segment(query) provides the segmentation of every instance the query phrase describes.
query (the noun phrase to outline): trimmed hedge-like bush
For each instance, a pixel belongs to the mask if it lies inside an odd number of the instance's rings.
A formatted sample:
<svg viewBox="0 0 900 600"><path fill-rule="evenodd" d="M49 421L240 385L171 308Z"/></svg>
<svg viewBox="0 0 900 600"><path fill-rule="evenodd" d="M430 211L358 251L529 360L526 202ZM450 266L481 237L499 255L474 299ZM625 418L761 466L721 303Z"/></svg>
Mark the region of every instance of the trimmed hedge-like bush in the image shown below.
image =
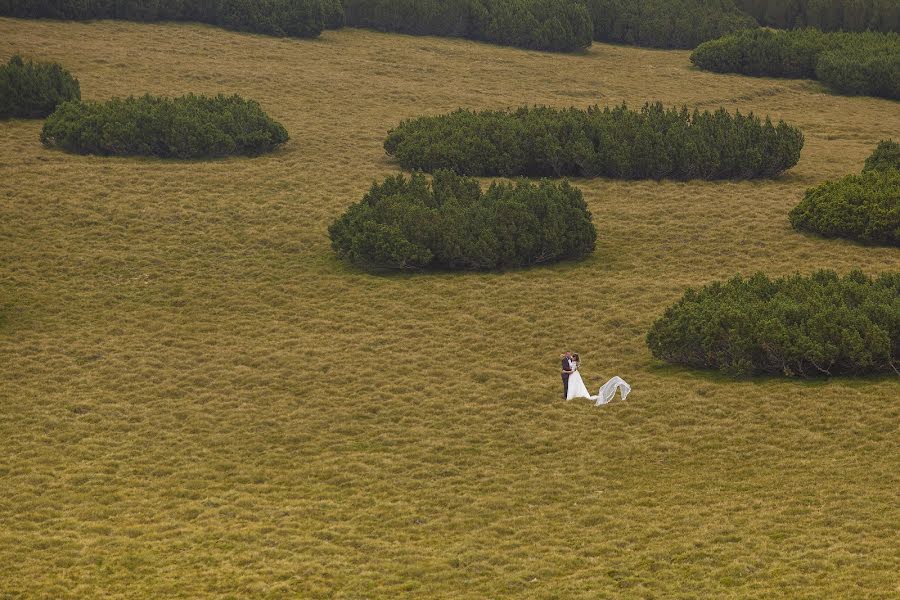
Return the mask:
<svg viewBox="0 0 900 600"><path fill-rule="evenodd" d="M80 87L78 81L71 74L58 64L52 63L37 63L23 60L20 55L12 56L7 65L0 66L0 118L42 118L50 114L61 102L80 99Z"/></svg>
<svg viewBox="0 0 900 600"><path fill-rule="evenodd" d="M807 191L803 200L789 212L790 222L795 229L813 232L828 237L840 237L878 244L900 246L900 172L896 167L899 156L895 144L893 157L889 155L890 148L883 141L874 155L867 162L867 169L860 175L850 175L837 181L829 181Z"/></svg>
<svg viewBox="0 0 900 600"><path fill-rule="evenodd" d="M782 29L813 27L826 31L889 31L900 32L900 5L894 0L734 0L738 7L755 18L762 25Z"/></svg>
<svg viewBox="0 0 900 600"><path fill-rule="evenodd" d="M896 169L900 170L900 144L891 140L881 140L872 154L866 159L863 171Z"/></svg>
<svg viewBox="0 0 900 600"><path fill-rule="evenodd" d="M405 168L429 171L446 168L465 175L486 176L602 176L630 179L708 179L774 177L797 163L803 143L802 132L781 122L776 125L752 115L732 114L722 109L712 113L665 108L658 103L645 105L640 111L631 111L624 105L612 108L558 109L545 107L523 108L513 111L475 111L459 110L448 114L405 121L389 132L383 147Z"/></svg>
<svg viewBox="0 0 900 600"><path fill-rule="evenodd" d="M737 30L757 27L756 20L738 9L731 0L585 0L592 19L595 40L661 48L676 48L691 49L703 42Z"/></svg>
<svg viewBox="0 0 900 600"><path fill-rule="evenodd" d="M332 224L329 230L333 248L339 257L368 269L383 270L445 269L454 270L486 270L526 266L584 257L595 249L596 231L580 191L566 183L540 182L494 183L484 192L476 180L443 170L435 172L432 184L419 172L407 180L401 175L389 177L381 184L375 183L363 199Z"/></svg>
<svg viewBox="0 0 900 600"><path fill-rule="evenodd" d="M531 49L555 51L574 51L591 46L592 24L586 8L577 0L343 0L347 25L415 35L451 36Z"/></svg>
<svg viewBox="0 0 900 600"><path fill-rule="evenodd" d="M208 23L229 29L281 36L302 37L317 37L324 27L326 20L336 22L334 0L154 0L149 2L142 0L0 0L0 15L29 18L50 18L67 20L116 19L135 21L192 21Z"/></svg>
<svg viewBox="0 0 900 600"><path fill-rule="evenodd" d="M255 155L269 151L288 140L288 134L283 126L269 117L255 101L242 99L238 95L209 97L191 95L170 99L149 96L114 99L104 102L65 102L45 122L41 135L44 145L82 154L155 156L167 158L187 158L220 157L230 155Z"/></svg>
<svg viewBox="0 0 900 600"><path fill-rule="evenodd" d="M827 33L814 29L779 31L757 29L737 32L702 44L695 49L690 58L695 65L705 70L767 76L816 78L839 93L877 96L900 100L900 36L896 33Z"/></svg>
<svg viewBox="0 0 900 600"><path fill-rule="evenodd" d="M653 324L647 336L648 346L655 357L673 363L697 368L716 369L733 375L774 374L805 377L827 375L897 373L896 363L900 355L900 273L887 274L873 280L857 270L841 278L834 271L819 271L808 277L797 275L772 280L760 272L748 278L736 277L726 282L716 282L698 290L690 289Z"/></svg>

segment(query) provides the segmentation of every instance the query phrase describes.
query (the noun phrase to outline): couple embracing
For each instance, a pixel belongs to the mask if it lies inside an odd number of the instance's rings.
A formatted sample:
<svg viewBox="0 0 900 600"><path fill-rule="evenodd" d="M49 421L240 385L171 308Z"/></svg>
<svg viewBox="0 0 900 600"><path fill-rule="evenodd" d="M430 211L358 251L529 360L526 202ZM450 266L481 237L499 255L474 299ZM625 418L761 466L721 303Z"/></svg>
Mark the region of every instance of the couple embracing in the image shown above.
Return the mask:
<svg viewBox="0 0 900 600"><path fill-rule="evenodd" d="M609 380L600 390L596 396L590 394L578 370L581 362L578 354L567 350L561 357L563 396L566 401L576 398L586 398L596 401L596 406L608 403L619 389L624 401L631 390L630 385L617 376Z"/></svg>

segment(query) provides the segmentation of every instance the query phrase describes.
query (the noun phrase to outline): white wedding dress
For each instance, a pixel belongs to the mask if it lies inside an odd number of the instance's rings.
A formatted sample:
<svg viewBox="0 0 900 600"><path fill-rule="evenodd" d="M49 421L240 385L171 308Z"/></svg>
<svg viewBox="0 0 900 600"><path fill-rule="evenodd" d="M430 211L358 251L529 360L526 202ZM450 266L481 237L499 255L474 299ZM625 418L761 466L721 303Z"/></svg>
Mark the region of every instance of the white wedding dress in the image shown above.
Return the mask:
<svg viewBox="0 0 900 600"><path fill-rule="evenodd" d="M615 395L617 390L620 392L621 398L624 402L631 390L631 386L618 376L613 377L603 385L596 396L590 395L578 371L578 365L573 363L575 371L569 377L566 401L576 398L585 398L595 401L596 406L607 404Z"/></svg>

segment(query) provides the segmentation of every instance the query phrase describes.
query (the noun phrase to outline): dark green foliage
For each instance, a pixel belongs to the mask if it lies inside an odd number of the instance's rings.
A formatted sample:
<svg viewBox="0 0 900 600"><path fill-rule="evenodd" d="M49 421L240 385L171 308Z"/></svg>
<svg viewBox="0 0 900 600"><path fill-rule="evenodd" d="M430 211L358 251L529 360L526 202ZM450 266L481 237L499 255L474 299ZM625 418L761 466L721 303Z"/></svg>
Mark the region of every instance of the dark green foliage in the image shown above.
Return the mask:
<svg viewBox="0 0 900 600"><path fill-rule="evenodd" d="M51 18L67 20L118 19L137 21L162 21L167 20L203 22L235 30L282 36L303 37L315 37L323 30L326 20L336 24L340 19L333 4L340 0L154 0L150 1L140 0L0 0L0 15L31 18Z"/></svg>
<svg viewBox="0 0 900 600"><path fill-rule="evenodd" d="M896 169L900 170L900 144L891 140L881 140L870 156L866 159L863 171Z"/></svg>
<svg viewBox="0 0 900 600"><path fill-rule="evenodd" d="M592 19L595 40L663 48L694 48L700 43L740 29L757 27L755 20L738 9L731 0L585 0Z"/></svg>
<svg viewBox="0 0 900 600"><path fill-rule="evenodd" d="M826 31L889 31L900 32L900 2L896 0L734 0L737 6L752 16L762 25L782 29L813 27Z"/></svg>
<svg viewBox="0 0 900 600"><path fill-rule="evenodd" d="M137 98L113 99L103 103L91 102L65 102L45 121L40 140L48 147L53 146L75 153L109 155L140 155L176 158L220 157L230 155L255 155L272 150L289 138L283 126L270 118L255 101L245 100L236 95L209 97L189 95L172 99L147 96Z"/></svg>
<svg viewBox="0 0 900 600"><path fill-rule="evenodd" d="M900 171L894 169L866 171L860 175L850 175L837 181L829 181L807 191L803 200L788 214L793 228L813 232L828 237L840 237L858 240L863 242L895 246L900 246Z"/></svg>
<svg viewBox="0 0 900 600"><path fill-rule="evenodd" d="M803 77L816 78L840 93L878 96L887 98L900 99L900 36L896 33L824 33L815 29L780 31L757 29L737 32L702 44L695 49L690 60L700 68L705 70L782 77Z"/></svg>
<svg viewBox="0 0 900 600"><path fill-rule="evenodd" d="M389 177L381 184L375 183L359 204L355 204L329 228L333 248L339 257L369 269L423 269L486 270L526 266L587 256L594 250L596 231L580 191L566 183L541 182L493 183L484 193L475 179L461 177L449 171L436 171L431 185L421 173L416 173L408 180L401 175Z"/></svg>
<svg viewBox="0 0 900 600"><path fill-rule="evenodd" d="M341 0L321 0L322 6L324 27L327 29L337 29L343 27L345 23L345 13Z"/></svg>
<svg viewBox="0 0 900 600"><path fill-rule="evenodd" d="M344 0L347 25L408 34L461 37L499 44L539 50L560 51L574 51L591 46L592 26L587 10L579 0Z"/></svg>
<svg viewBox="0 0 900 600"><path fill-rule="evenodd" d="M78 81L71 74L58 64L27 62L17 55L12 57L7 65L0 66L0 118L41 118L47 116L62 102L80 99L80 87Z"/></svg>
<svg viewBox="0 0 900 600"><path fill-rule="evenodd" d="M857 270L841 278L835 272L823 270L806 277L798 275L772 280L760 272L748 278L736 277L724 283L717 282L697 290L690 289L653 324L647 336L647 343L653 355L662 360L691 367L717 369L734 375L773 374L804 376L886 373L897 373L895 364L900 355L900 273L887 274L873 280Z"/></svg>
<svg viewBox="0 0 900 600"><path fill-rule="evenodd" d="M586 109L523 108L513 111L457 111L448 114L405 121L389 132L384 147L405 168L431 171L445 167L465 175L488 176L577 176L584 177L706 179L774 177L797 163L803 143L802 132L781 122L776 125L752 115L730 114L722 108L714 113L663 108L660 103L646 105L639 111L631 111L625 106Z"/></svg>

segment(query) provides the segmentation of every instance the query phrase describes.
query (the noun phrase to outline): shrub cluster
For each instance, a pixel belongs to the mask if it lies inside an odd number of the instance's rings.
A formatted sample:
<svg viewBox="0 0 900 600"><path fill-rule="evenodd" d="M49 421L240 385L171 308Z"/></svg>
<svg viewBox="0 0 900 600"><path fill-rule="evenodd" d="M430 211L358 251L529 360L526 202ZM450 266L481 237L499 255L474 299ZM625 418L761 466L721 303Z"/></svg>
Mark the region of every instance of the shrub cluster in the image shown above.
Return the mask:
<svg viewBox="0 0 900 600"><path fill-rule="evenodd" d="M808 277L797 275L771 280L761 272L748 278L736 277L724 283L717 282L698 290L690 289L653 324L646 341L654 356L666 361L691 367L717 369L734 375L771 374L798 376L883 373L897 372L895 363L900 357L900 273L887 274L873 280L857 270L841 278L834 271L819 271Z"/></svg>
<svg viewBox="0 0 900 600"><path fill-rule="evenodd" d="M816 78L840 93L866 95L900 99L900 34L868 32L862 33L825 33L814 28L790 31L775 31L763 29L736 32L699 45L691 55L691 61L700 68L705 70L782 77L805 77Z"/></svg>
<svg viewBox="0 0 900 600"><path fill-rule="evenodd" d="M179 158L219 157L229 155L255 155L271 150L288 140L288 134L283 126L269 117L255 101L245 100L236 95L209 97L190 95L171 99L148 96L113 99L106 102L65 102L45 121L40 140L47 146L55 146L75 153L109 155L142 155Z"/></svg>
<svg viewBox="0 0 900 600"><path fill-rule="evenodd" d="M58 64L26 62L19 55L11 57L7 65L0 66L0 118L41 118L47 116L62 102L80 99L80 87L78 81L71 74Z"/></svg>
<svg viewBox="0 0 900 600"><path fill-rule="evenodd" d="M339 257L369 269L423 269L486 270L525 266L587 256L595 249L596 231L580 191L566 183L540 182L494 183L483 193L476 179L461 177L447 170L436 171L431 185L421 173L413 174L408 181L401 175L389 177L381 184L375 183L363 199L332 224L329 231L333 247Z"/></svg>
<svg viewBox="0 0 900 600"><path fill-rule="evenodd" d="M389 132L384 147L405 168L433 171L440 168L448 168L465 175L486 176L604 176L629 179L653 178L706 179L774 177L797 163L803 143L802 132L781 122L776 125L752 115L730 114L722 108L713 113L664 108L661 103L645 105L640 111L631 111L624 105L612 108L558 109L545 107L523 108L513 111L456 111L448 114L405 121Z"/></svg>
<svg viewBox="0 0 900 600"><path fill-rule="evenodd" d="M826 31L889 31L900 32L900 5L894 0L734 0L739 8L752 16L762 25L782 29L813 27Z"/></svg>
<svg viewBox="0 0 900 600"><path fill-rule="evenodd" d="M828 181L819 186L807 190L803 200L789 212L790 222L795 229L812 232L828 237L842 237L869 243L900 246L900 145L890 140L883 140L866 160L862 175L850 175L837 181Z"/></svg>
<svg viewBox="0 0 900 600"><path fill-rule="evenodd" d="M347 25L417 35L430 35L458 37L532 49L555 51L574 51L591 46L592 26L587 10L579 0L343 0Z"/></svg>
<svg viewBox="0 0 900 600"><path fill-rule="evenodd" d="M703 42L737 30L758 27L753 18L739 10L731 0L585 0L592 19L595 40L661 48L676 48L691 49Z"/></svg>
<svg viewBox="0 0 900 600"><path fill-rule="evenodd" d="M50 18L67 20L116 19L136 21L192 21L208 23L229 29L281 36L302 37L317 37L328 22L340 27L342 11L338 0L154 0L149 2L142 0L0 0L0 15L29 18Z"/></svg>

